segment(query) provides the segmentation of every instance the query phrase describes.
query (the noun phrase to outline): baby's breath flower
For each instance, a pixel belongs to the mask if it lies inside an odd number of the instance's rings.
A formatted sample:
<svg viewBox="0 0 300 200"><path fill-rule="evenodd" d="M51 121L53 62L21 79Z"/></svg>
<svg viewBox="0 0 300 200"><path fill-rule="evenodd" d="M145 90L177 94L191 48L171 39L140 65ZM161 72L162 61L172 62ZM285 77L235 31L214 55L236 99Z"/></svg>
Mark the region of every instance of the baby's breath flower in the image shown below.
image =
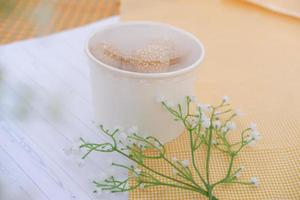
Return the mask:
<svg viewBox="0 0 300 200"><path fill-rule="evenodd" d="M155 147L159 149L163 148L161 144L159 142L155 142L154 145Z"/></svg>
<svg viewBox="0 0 300 200"><path fill-rule="evenodd" d="M235 115L239 117L244 115L244 113L239 109L237 109L234 111Z"/></svg>
<svg viewBox="0 0 300 200"><path fill-rule="evenodd" d="M252 131L256 131L257 129L257 125L256 124L252 122L251 124L250 122L250 128Z"/></svg>
<svg viewBox="0 0 300 200"><path fill-rule="evenodd" d="M237 178L241 177L240 176L240 172L238 172L233 175Z"/></svg>
<svg viewBox="0 0 300 200"><path fill-rule="evenodd" d="M229 97L227 96L223 96L222 99L223 103L225 104L229 102Z"/></svg>
<svg viewBox="0 0 300 200"><path fill-rule="evenodd" d="M213 126L218 129L221 127L221 122L218 120L217 120L213 122Z"/></svg>
<svg viewBox="0 0 300 200"><path fill-rule="evenodd" d="M226 127L229 129L227 130L232 130L236 129L236 124L233 122L228 122L226 125Z"/></svg>
<svg viewBox="0 0 300 200"><path fill-rule="evenodd" d="M156 100L157 103L162 103L167 101L167 99L163 96L159 96L161 97L157 97Z"/></svg>
<svg viewBox="0 0 300 200"><path fill-rule="evenodd" d="M215 114L216 115L220 115L221 113L221 111L215 111L214 115Z"/></svg>
<svg viewBox="0 0 300 200"><path fill-rule="evenodd" d="M95 189L93 192L95 194L101 194L102 192L102 190Z"/></svg>
<svg viewBox="0 0 300 200"><path fill-rule="evenodd" d="M255 130L256 131L252 131L250 134L250 138L254 141L257 141L260 137L260 133L259 132Z"/></svg>
<svg viewBox="0 0 300 200"><path fill-rule="evenodd" d="M143 183L141 183L139 187L141 188L139 189L144 189L145 188L145 184Z"/></svg>
<svg viewBox="0 0 300 200"><path fill-rule="evenodd" d="M188 96L191 101L192 102L196 102L197 99L196 96L191 95L189 96Z"/></svg>
<svg viewBox="0 0 300 200"><path fill-rule="evenodd" d="M226 127L222 127L221 130L221 132L224 134L228 132L228 127L224 126Z"/></svg>
<svg viewBox="0 0 300 200"><path fill-rule="evenodd" d="M175 103L173 101L167 100L169 101L165 101L165 102L167 106L173 108L171 107L175 107Z"/></svg>
<svg viewBox="0 0 300 200"><path fill-rule="evenodd" d="M187 120L188 122L193 128L197 126L198 122L195 118L188 118Z"/></svg>
<svg viewBox="0 0 300 200"><path fill-rule="evenodd" d="M99 144L100 149L95 149L98 145L93 143L87 143L83 138L81 147L85 147L88 151L86 155L93 151L116 152L121 154L130 160L127 164L112 164L114 167L106 167L110 174L115 174L114 168L119 167L126 169L126 174L121 174L123 178L128 176L128 168L130 171L130 178L136 179L138 185L130 185L127 178L124 181L115 179L112 175L97 186L115 192L133 191L136 187L143 188L153 186L147 182L152 176L147 177L149 171L143 171L144 168L149 169L146 159L150 159L155 158L167 161L170 167L170 174L162 174L161 176L180 183L175 177L184 179L183 181L194 181L193 174L187 174L190 176L185 176L185 173L189 173L193 170L198 170L195 164L195 159L194 154L202 145L206 147L207 158L204 164L209 165L209 159L214 149L222 151L228 156L232 157L232 159L226 173L226 180L233 183L250 184L258 186L259 182L257 178L253 177L247 181L236 181L244 167L242 166L232 173L233 159L236 152L236 154L247 144L251 145L256 142L260 137L260 135L256 128L256 125L252 123L250 127L241 132L242 136L240 142L231 143L230 139L224 136L230 130L236 129L236 123L224 119L217 116L231 111L231 109L224 111L213 110L227 105L229 99L226 95L223 99L222 104L215 107L204 104L197 104L198 110L194 113L189 109L185 112L181 112L180 107L171 109L168 108L174 106L172 102L168 101L163 97L159 99L159 103L163 102L163 106L178 120L184 122L184 126L190 137L191 151L192 155L191 160L179 160L174 156L169 160L165 151L157 149L165 148L159 141L154 138L146 138L144 134L140 136L138 134L138 126L131 127L128 131L124 132L121 128L117 127L113 130L107 130L100 126L104 134L112 138L111 144L103 143ZM150 146L159 151L159 156L152 157L148 157L143 148L150 148ZM204 179L204 183L212 189L204 196L214 196L212 188L217 185L210 183ZM185 99L187 104L190 105L191 101L196 101L196 98L188 95ZM153 181L159 185L164 185L160 181L153 176ZM208 181L210 175L208 167L206 170ZM240 115L240 110L234 110L235 115ZM228 146L228 150L220 147L224 144ZM234 145L241 145L237 152ZM153 169L153 172L160 176L160 172ZM105 162L109 163L112 157L108 157ZM224 184L221 180L215 184ZM196 186L196 184L191 186L194 190ZM192 106L187 106L187 108L195 108ZM124 185L119 183L129 184L124 187ZM196 125L199 125L199 129L196 129ZM114 130L116 134L112 134ZM203 187L199 186L199 189Z"/></svg>
<svg viewBox="0 0 300 200"><path fill-rule="evenodd" d="M136 176L139 176L141 174L142 170L136 167L135 166L134 171Z"/></svg>
<svg viewBox="0 0 300 200"><path fill-rule="evenodd" d="M143 150L144 149L146 148L146 145L144 144L138 144L139 148ZM159 148L158 146L157 148Z"/></svg>
<svg viewBox="0 0 300 200"><path fill-rule="evenodd" d="M256 177L252 177L250 180L250 183L256 186L260 185L259 184L259 182L257 178Z"/></svg>
<svg viewBox="0 0 300 200"><path fill-rule="evenodd" d="M121 141L122 143L126 143L127 141L127 135L123 132L122 132L117 135L117 136L120 142Z"/></svg>
<svg viewBox="0 0 300 200"><path fill-rule="evenodd" d="M128 139L125 144L129 147L128 148L132 147L135 143L133 140L128 138Z"/></svg>
<svg viewBox="0 0 300 200"><path fill-rule="evenodd" d="M114 130L123 131L123 127L122 127L118 125L113 128Z"/></svg>
<svg viewBox="0 0 300 200"><path fill-rule="evenodd" d="M180 163L182 163L183 167L188 167L189 165L189 160L184 160Z"/></svg>
<svg viewBox="0 0 300 200"><path fill-rule="evenodd" d="M210 120L207 118L205 118L201 120L202 126L202 127L207 128L209 128L211 124Z"/></svg>
<svg viewBox="0 0 300 200"><path fill-rule="evenodd" d="M128 129L128 133L131 134L137 134L138 130L138 127L136 126L132 126L132 127Z"/></svg>
<svg viewBox="0 0 300 200"><path fill-rule="evenodd" d="M200 108L200 110L205 112L209 111L210 106L206 104L199 103L197 106L199 110Z"/></svg>

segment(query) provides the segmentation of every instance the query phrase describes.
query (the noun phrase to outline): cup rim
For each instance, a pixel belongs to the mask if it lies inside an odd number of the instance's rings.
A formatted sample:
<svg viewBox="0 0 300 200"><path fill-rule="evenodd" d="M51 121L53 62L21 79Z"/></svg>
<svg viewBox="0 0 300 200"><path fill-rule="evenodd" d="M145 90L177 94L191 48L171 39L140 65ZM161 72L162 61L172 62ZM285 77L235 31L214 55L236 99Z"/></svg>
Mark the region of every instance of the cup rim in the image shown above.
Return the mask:
<svg viewBox="0 0 300 200"><path fill-rule="evenodd" d="M205 53L204 46L200 40L194 35L193 34L182 29L176 27L169 24L159 22L149 21L131 21L127 22L119 22L115 24L108 25L92 32L85 42L85 51L89 58L93 60L95 62L101 66L98 67L103 67L108 70L126 76L134 78L154 79L161 78L165 78L177 76L185 74L198 68L199 68L204 58ZM97 33L117 27L125 26L129 26L127 25L154 25L165 26L165 27L181 33L189 37L194 41L195 41L200 48L202 53L198 59L190 65L181 69L180 69L173 71L168 72L148 73L128 71L114 67L114 66L107 64L96 58L91 52L89 46L90 41Z"/></svg>

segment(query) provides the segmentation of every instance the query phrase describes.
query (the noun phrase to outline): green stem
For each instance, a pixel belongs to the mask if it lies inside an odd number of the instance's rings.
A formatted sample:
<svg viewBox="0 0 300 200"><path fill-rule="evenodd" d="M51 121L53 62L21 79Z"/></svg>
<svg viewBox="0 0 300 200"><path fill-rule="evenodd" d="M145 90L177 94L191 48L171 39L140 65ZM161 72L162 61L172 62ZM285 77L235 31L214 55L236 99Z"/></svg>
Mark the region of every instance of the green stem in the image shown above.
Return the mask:
<svg viewBox="0 0 300 200"><path fill-rule="evenodd" d="M210 160L211 154L211 149L212 133L212 127L210 127L209 133L208 144L207 148L206 163L206 176L208 186L210 184L209 169Z"/></svg>
<svg viewBox="0 0 300 200"><path fill-rule="evenodd" d="M214 199L213 196L213 189L214 188L210 187L208 189L208 196L209 200L213 200Z"/></svg>
<svg viewBox="0 0 300 200"><path fill-rule="evenodd" d="M192 188L196 190L200 193L206 196L207 196L207 191L204 190L204 189L196 187L180 180L173 178L158 172L147 166L142 163L137 163L139 164L146 169L158 175L170 180L177 182ZM119 153L129 159L135 162L137 161L133 159L129 156L121 151L117 149L114 150Z"/></svg>
<svg viewBox="0 0 300 200"><path fill-rule="evenodd" d="M235 156L233 154L230 158L230 161L228 169L225 177L221 180L213 184L212 185L213 189L216 185L223 183L227 181L227 180L231 175L231 173L232 169Z"/></svg>
<svg viewBox="0 0 300 200"><path fill-rule="evenodd" d="M195 170L197 174L205 186L207 187L207 184L204 179L201 175L201 174L196 164L195 159L195 154L193 140L192 134L193 133L189 132L190 140L191 151L192 159L192 163Z"/></svg>
<svg viewBox="0 0 300 200"><path fill-rule="evenodd" d="M156 186L161 185L166 186L179 188L192 191L195 192L203 194L204 193L200 192L197 190L183 186L175 185L170 183L166 183L160 182L161 183L146 182L147 183L155 185L158 185ZM211 195L211 200L218 200L215 196ZM205 196L209 197L209 193L205 191Z"/></svg>
<svg viewBox="0 0 300 200"><path fill-rule="evenodd" d="M200 188L202 187L198 185L192 178L193 177L189 177L185 175L187 174L185 173L173 163L170 161L165 157L162 158L173 167L184 176L185 179L189 181L197 187L201 187Z"/></svg>

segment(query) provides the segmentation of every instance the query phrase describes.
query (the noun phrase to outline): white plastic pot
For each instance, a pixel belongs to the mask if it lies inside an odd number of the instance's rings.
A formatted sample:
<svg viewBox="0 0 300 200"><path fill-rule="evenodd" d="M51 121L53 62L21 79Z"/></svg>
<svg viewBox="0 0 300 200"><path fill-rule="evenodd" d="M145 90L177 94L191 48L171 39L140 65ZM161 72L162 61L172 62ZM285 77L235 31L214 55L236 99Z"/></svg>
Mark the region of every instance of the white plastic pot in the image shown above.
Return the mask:
<svg viewBox="0 0 300 200"><path fill-rule="evenodd" d="M138 126L140 135L150 135L155 137L164 143L176 138L183 130L183 126L179 123L174 121L170 113L163 109L157 99L163 97L177 103L183 102L186 95L194 95L194 88L197 77L197 70L204 57L204 51L202 43L193 35L185 31L166 24L150 22L127 22L109 26L94 33L88 40L85 47L90 63L90 71L92 83L92 89L94 101L96 118L96 122L103 125L107 128L112 128L118 126L123 127L127 129L133 126ZM190 62L187 66L176 71L157 73L139 73L122 70L106 64L97 59L90 50L92 45L100 42L107 38L114 40L114 36L119 43L123 41L128 44L131 40L139 43L139 35L152 37L154 35L165 36L170 33L180 39L182 43L186 44L190 50L191 57Z"/></svg>

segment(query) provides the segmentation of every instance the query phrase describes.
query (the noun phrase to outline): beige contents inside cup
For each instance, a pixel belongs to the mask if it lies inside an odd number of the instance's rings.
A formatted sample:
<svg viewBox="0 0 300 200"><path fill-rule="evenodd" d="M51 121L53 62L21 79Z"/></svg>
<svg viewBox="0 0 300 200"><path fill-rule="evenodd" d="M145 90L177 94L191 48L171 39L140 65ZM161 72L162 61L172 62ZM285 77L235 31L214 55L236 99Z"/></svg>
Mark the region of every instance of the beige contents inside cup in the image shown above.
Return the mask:
<svg viewBox="0 0 300 200"><path fill-rule="evenodd" d="M175 71L189 66L198 59L202 52L198 45L196 45L192 39L178 29L165 25L153 23L142 24L136 23L129 25L116 27L112 26L94 35L89 42L90 51L95 58L101 62L113 67L123 70L128 71L144 73L158 73Z"/></svg>

